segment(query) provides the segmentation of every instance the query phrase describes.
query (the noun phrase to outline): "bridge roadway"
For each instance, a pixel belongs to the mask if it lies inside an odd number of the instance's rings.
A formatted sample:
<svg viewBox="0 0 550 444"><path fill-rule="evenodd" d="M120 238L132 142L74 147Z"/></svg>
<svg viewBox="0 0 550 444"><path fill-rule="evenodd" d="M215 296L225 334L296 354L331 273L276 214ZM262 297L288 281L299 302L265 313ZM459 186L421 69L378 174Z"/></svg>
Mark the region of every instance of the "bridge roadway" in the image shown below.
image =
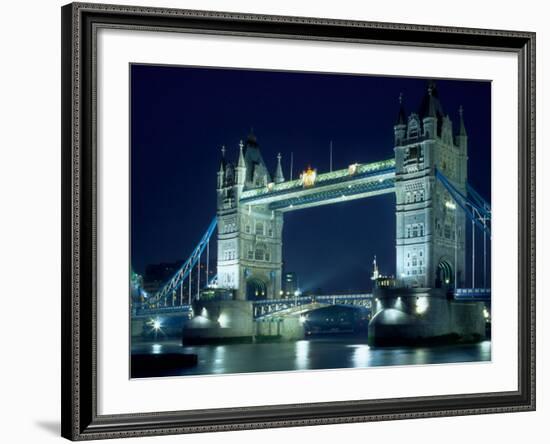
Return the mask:
<svg viewBox="0 0 550 444"><path fill-rule="evenodd" d="M346 168L316 175L311 185L306 185L302 179L291 180L258 188L243 191L240 200L241 204L253 206L265 205L271 210L288 211L315 206L325 205L346 200L352 200L382 194L393 193L395 189L395 159L386 160L367 164L353 164Z"/></svg>
<svg viewBox="0 0 550 444"><path fill-rule="evenodd" d="M368 293L356 294L320 295L304 296L287 299L271 299L253 302L253 313L254 319L260 319L275 315L280 316L288 316L302 313L331 305L350 306L356 306L370 309L372 304L372 294Z"/></svg>

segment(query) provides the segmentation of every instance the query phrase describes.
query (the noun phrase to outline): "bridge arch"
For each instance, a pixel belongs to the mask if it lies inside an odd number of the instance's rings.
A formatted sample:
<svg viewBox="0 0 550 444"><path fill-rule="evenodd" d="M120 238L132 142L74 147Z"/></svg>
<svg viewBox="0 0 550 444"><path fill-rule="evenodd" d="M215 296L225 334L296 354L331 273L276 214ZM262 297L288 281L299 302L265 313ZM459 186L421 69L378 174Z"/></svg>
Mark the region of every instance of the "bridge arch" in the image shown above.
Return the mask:
<svg viewBox="0 0 550 444"><path fill-rule="evenodd" d="M246 300L260 300L267 299L267 285L265 281L260 278L252 276L248 278L246 282Z"/></svg>
<svg viewBox="0 0 550 444"><path fill-rule="evenodd" d="M436 288L441 288L446 286L450 286L454 285L454 269L451 263L447 259L441 258L439 262L436 269L436 279L435 284Z"/></svg>

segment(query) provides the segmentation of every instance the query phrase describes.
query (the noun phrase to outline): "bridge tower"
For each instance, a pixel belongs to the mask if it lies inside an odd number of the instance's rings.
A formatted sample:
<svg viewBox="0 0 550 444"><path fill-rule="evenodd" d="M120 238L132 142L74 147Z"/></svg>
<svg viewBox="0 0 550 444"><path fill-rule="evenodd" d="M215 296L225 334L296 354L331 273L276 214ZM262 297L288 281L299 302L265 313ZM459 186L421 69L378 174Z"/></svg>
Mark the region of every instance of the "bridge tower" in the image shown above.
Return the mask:
<svg viewBox="0 0 550 444"><path fill-rule="evenodd" d="M395 189L396 195L396 277L398 286L407 287L450 288L461 286L465 278L465 216L435 175L436 168L448 178L457 189L466 195L467 169L467 137L464 125L462 109L459 110L459 126L457 135L453 134L452 120L443 111L435 83L430 81L418 113L411 113L407 116L400 96L400 108L394 130L396 169Z"/></svg>
<svg viewBox="0 0 550 444"><path fill-rule="evenodd" d="M257 205L253 206L240 203L240 198L243 191L251 189L272 186L273 182L284 182L279 155L277 167L273 181L265 164L255 135L251 131L245 143L240 142L238 159L236 165L225 160L225 148L222 148L222 159L217 175L218 262L217 267L219 287L233 289L237 300L269 299L278 297L281 289L282 267L282 239L283 217L281 212L269 210L266 206Z"/></svg>

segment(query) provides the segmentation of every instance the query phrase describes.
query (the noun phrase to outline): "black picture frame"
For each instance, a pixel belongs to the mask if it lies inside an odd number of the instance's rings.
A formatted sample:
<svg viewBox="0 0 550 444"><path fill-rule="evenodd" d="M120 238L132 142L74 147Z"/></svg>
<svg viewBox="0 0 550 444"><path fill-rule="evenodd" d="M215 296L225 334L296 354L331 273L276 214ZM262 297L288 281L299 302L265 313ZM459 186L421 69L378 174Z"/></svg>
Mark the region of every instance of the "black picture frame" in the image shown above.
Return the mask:
<svg viewBox="0 0 550 444"><path fill-rule="evenodd" d="M94 439L355 422L522 411L535 410L535 33L527 32L462 28L295 17L275 16L93 4L73 3L62 7L62 80L62 408L62 436L72 440ZM102 416L97 413L96 347L96 219L97 215L96 180L97 175L95 121L95 47L96 31L99 27L191 32L362 43L368 43L511 52L517 54L519 69L519 136L518 143L519 179L518 356L518 391L492 393L351 401L128 414Z"/></svg>

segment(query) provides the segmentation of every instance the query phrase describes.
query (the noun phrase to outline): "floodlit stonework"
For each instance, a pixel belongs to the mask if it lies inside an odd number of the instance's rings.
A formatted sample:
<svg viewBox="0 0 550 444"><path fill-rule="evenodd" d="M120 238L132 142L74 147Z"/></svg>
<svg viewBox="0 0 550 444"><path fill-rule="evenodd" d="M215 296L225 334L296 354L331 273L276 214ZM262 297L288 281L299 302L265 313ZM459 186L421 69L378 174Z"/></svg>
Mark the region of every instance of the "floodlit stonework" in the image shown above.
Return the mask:
<svg viewBox="0 0 550 444"><path fill-rule="evenodd" d="M447 287L462 286L465 274L465 216L442 184L436 177L436 168L460 191L466 196L467 168L467 138L461 109L457 135L454 134L452 122L448 115L444 114L435 85L430 83L418 113L411 113L407 116L402 102L394 129L396 215L396 277L398 287L442 288Z"/></svg>
<svg viewBox="0 0 550 444"><path fill-rule="evenodd" d="M218 241L218 285L223 288L234 289L237 300L273 298L280 294L282 267L282 239L283 217L281 212L269 209L267 205L246 205L241 202L242 192L251 189L270 189L273 183L284 182L279 156L273 180L264 162L255 136L250 134L245 143L241 142L239 146L239 156L236 165L226 161L224 153L218 173L217 195Z"/></svg>

